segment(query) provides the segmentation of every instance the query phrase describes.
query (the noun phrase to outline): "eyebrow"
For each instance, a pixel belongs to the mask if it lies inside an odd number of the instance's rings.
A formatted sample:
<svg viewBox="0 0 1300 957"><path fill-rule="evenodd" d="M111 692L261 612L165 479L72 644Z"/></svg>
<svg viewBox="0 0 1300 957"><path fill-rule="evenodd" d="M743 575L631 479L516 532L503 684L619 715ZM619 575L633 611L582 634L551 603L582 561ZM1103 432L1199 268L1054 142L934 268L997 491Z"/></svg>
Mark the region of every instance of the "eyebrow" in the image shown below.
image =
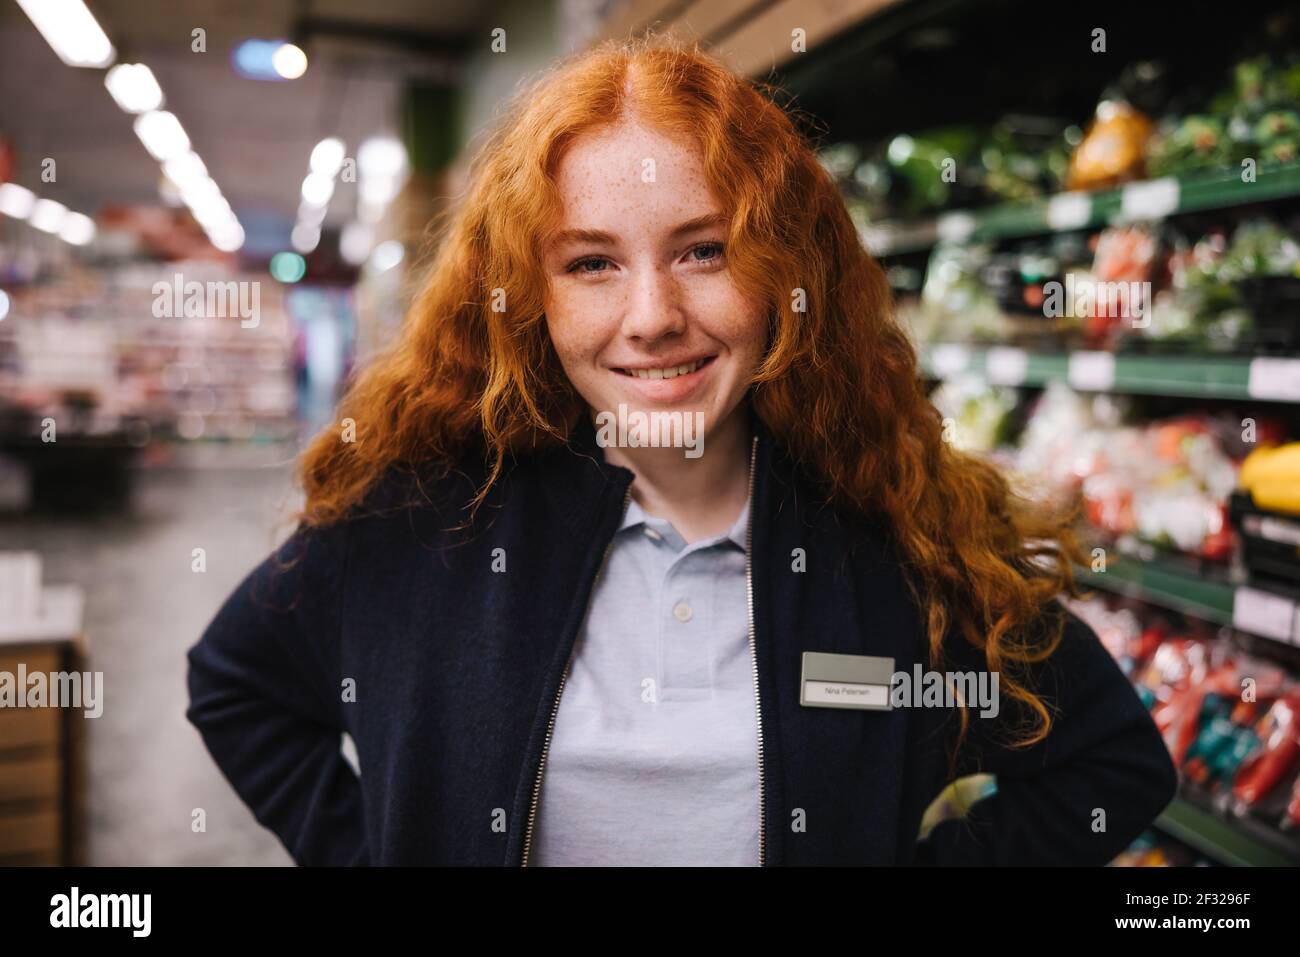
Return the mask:
<svg viewBox="0 0 1300 957"><path fill-rule="evenodd" d="M571 242L612 245L616 243L616 237L609 233L600 230L582 229L565 229L554 234L552 242L557 243ZM676 237L714 226L725 224L728 218L720 213L709 213L686 221L675 227L670 235Z"/></svg>

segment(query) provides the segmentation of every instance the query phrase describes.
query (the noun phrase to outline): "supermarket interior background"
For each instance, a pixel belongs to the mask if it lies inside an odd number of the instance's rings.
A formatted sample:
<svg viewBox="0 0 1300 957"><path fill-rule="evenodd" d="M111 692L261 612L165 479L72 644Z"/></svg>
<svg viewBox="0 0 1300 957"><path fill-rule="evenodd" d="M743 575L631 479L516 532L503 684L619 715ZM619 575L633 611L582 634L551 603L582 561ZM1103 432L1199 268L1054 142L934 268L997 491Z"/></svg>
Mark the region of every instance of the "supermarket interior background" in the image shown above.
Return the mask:
<svg viewBox="0 0 1300 957"><path fill-rule="evenodd" d="M0 712L0 864L291 864L289 856L224 782L185 715L185 655L231 589L291 530L293 456L325 424L352 370L392 338L478 141L517 85L558 58L606 39L662 31L697 41L741 73L777 84L797 105L870 250L883 264L953 442L991 455L1006 471L1083 492L1091 566L1078 569L1093 596L1073 604L1122 665L1162 730L1182 777L1179 797L1116 865L1300 864L1300 32L1300 11L1288 2L1178 4L1115 2L1073 4L1049 21L1025 0L0 0L0 669L103 671L108 707L94 720L52 710ZM1146 291L1140 302L1108 303L1071 293L1100 282Z"/></svg>

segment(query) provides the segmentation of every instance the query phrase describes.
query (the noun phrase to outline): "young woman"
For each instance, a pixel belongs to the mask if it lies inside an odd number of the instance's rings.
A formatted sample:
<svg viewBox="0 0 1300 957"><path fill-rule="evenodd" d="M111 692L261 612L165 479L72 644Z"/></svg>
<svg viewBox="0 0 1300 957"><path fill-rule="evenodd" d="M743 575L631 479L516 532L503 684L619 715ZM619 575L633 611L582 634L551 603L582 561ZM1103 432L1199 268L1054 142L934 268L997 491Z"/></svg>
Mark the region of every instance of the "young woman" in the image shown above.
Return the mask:
<svg viewBox="0 0 1300 957"><path fill-rule="evenodd" d="M605 46L561 65L525 94L481 153L471 187L395 345L357 378L340 406L339 425L318 436L302 458L306 505L295 533L232 593L189 656L190 718L238 794L301 864L712 864L1105 863L1151 822L1173 796L1177 777L1151 719L1094 634L1056 601L1075 590L1069 518L1016 496L994 468L945 444L881 270L864 252L836 189L784 111L748 82L698 52L652 43ZM923 812L955 777L992 774L996 790L920 836ZM359 776L339 752L343 731L357 743ZM653 442L636 417L663 424L668 441Z"/></svg>

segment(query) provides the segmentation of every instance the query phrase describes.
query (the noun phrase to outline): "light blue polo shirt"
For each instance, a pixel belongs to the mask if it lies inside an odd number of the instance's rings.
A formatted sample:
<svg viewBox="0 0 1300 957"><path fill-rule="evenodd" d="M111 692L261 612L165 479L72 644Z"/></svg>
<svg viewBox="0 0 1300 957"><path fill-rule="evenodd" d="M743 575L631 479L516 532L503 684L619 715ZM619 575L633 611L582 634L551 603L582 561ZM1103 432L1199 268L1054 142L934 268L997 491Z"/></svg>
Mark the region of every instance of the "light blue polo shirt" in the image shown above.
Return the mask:
<svg viewBox="0 0 1300 957"><path fill-rule="evenodd" d="M749 502L728 532L687 545L669 521L649 516L632 500L595 589L560 701L545 767L531 863L542 866L618 865L757 865L759 861L759 787L757 721L747 617L745 551Z"/></svg>

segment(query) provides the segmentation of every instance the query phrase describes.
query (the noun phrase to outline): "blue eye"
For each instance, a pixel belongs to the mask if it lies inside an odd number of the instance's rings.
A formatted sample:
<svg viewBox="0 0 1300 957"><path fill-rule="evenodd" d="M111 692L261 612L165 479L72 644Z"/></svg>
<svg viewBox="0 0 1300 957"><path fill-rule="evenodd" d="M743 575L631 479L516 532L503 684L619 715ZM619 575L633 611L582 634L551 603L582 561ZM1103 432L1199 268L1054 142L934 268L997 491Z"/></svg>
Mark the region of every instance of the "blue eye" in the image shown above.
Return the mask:
<svg viewBox="0 0 1300 957"><path fill-rule="evenodd" d="M567 270L569 272L590 273L598 273L604 271L608 264L608 260L598 257L591 257L577 261L570 265Z"/></svg>
<svg viewBox="0 0 1300 957"><path fill-rule="evenodd" d="M692 248L689 254L693 262L709 262L721 256L722 252L722 244L714 242L700 244Z"/></svg>

